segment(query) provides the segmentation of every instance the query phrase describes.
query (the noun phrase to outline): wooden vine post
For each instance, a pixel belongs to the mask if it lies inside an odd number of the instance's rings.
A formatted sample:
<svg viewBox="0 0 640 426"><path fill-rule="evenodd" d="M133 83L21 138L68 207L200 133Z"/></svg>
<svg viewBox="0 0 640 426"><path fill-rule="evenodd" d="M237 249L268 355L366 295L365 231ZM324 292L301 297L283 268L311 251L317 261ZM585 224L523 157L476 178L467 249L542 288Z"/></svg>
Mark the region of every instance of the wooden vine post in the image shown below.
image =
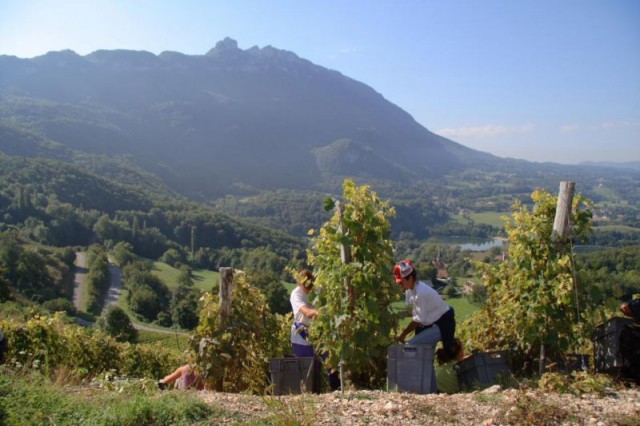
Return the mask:
<svg viewBox="0 0 640 426"><path fill-rule="evenodd" d="M562 181L560 184L554 221L551 238L557 242L557 249L561 252L565 250L565 245L569 233L570 225L569 219L575 188L575 182ZM544 343L540 344L539 365L539 374L542 375L544 371L546 356Z"/></svg>
<svg viewBox="0 0 640 426"><path fill-rule="evenodd" d="M220 273L219 297L220 309L220 326L225 327L232 312L232 302L233 280L233 268L227 267L221 267L219 271Z"/></svg>
<svg viewBox="0 0 640 426"><path fill-rule="evenodd" d="M344 285L347 290L348 295L350 312L354 311L356 302L355 295L355 290L352 285L349 277L345 277L344 281ZM341 242L340 247L341 263L346 265L352 262L351 247ZM339 235L346 235L343 219L344 206L338 201L336 201L336 210L338 214L339 223L338 228ZM341 353L339 365L339 374L341 386L340 387L341 392L344 392L344 364L342 355Z"/></svg>
<svg viewBox="0 0 640 426"><path fill-rule="evenodd" d="M562 244L566 238L569 231L569 217L571 210L572 203L575 190L575 183L563 181L560 184L555 217L553 226L552 235L559 239Z"/></svg>
<svg viewBox="0 0 640 426"><path fill-rule="evenodd" d="M227 325L232 314L232 303L233 281L233 268L229 267L222 267L219 269L220 275L219 291L220 321L219 327L223 330ZM215 384L215 390L222 393L224 386L224 365L219 366L223 370L222 374Z"/></svg>
<svg viewBox="0 0 640 426"><path fill-rule="evenodd" d="M352 259L350 246L341 243L340 246L341 263L345 265L351 263ZM346 277L344 281L345 288L347 289L349 300L349 304L352 311L355 307L355 290L351 284L349 277ZM338 201L336 201L336 210L338 214L339 223L338 228L338 232L341 236L346 234L344 226L343 219L344 206Z"/></svg>

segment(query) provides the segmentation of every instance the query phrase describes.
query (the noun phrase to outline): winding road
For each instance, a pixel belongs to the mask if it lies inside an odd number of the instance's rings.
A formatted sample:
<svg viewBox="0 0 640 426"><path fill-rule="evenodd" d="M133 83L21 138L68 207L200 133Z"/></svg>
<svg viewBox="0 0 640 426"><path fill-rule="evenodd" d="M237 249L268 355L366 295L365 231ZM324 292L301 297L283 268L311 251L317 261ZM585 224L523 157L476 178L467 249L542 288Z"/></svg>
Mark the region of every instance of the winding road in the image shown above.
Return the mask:
<svg viewBox="0 0 640 426"><path fill-rule="evenodd" d="M84 312L85 308L82 302L85 298L86 290L85 282L87 273L86 254L83 252L76 252L76 260L75 258L76 271L74 281L74 288L73 301L74 305L78 311ZM103 313L111 304L118 304L122 289L122 273L120 268L109 259L110 285L103 306ZM187 333L153 327L137 322L133 317L131 321L134 327L139 330L144 330L167 334L174 334L187 335ZM85 326L94 324L77 317L78 324Z"/></svg>

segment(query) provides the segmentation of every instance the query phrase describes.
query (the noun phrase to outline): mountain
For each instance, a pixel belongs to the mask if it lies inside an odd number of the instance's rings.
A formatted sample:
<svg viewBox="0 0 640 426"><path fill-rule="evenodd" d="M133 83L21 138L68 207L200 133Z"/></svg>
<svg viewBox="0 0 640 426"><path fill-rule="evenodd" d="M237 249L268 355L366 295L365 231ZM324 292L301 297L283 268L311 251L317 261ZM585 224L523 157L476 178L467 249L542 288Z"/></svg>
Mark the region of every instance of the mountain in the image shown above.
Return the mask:
<svg viewBox="0 0 640 426"><path fill-rule="evenodd" d="M236 41L226 38L204 55L186 55L175 52L164 52L157 56L147 52L119 50L101 50L82 57L69 50L50 53L30 60L0 55L0 150L10 155L39 156L70 159L84 153L119 158L160 179L174 190L194 198L209 199L229 193L255 193L261 190L286 189L324 190L342 176L392 181L400 184L432 178L471 166L493 165L504 160L466 147L432 133L373 89L338 72L318 66L291 53L271 47L239 49Z"/></svg>
<svg viewBox="0 0 640 426"><path fill-rule="evenodd" d="M602 162L586 161L579 164L584 166L613 168L640 171L640 161L624 162Z"/></svg>
<svg viewBox="0 0 640 426"><path fill-rule="evenodd" d="M468 219L465 223L450 223L452 216L468 212L509 212L515 199L529 204L532 191L539 187L554 192L561 180L577 181L576 191L598 204L598 217L614 218L610 223L636 226L640 221L640 170L634 166L619 168L608 165L562 165L501 158L471 149L430 132L407 113L365 84L275 47L239 49L235 41L227 38L203 55L187 55L176 52L153 53L127 50L99 50L83 57L67 49L28 59L0 55L0 153L14 157L30 157L60 162L75 167L68 172L58 163L55 169L61 176L81 169L138 193L153 194L153 199L189 199L262 226L302 237L328 219L322 206L327 194L338 195L344 178L353 177L358 184L368 184L395 207L397 214L392 224L395 236L426 238L432 235L485 235L493 232ZM61 200L72 199L69 194L46 187ZM8 190L5 205L16 194ZM130 192L121 201L131 201ZM83 199L82 204L97 202Z"/></svg>

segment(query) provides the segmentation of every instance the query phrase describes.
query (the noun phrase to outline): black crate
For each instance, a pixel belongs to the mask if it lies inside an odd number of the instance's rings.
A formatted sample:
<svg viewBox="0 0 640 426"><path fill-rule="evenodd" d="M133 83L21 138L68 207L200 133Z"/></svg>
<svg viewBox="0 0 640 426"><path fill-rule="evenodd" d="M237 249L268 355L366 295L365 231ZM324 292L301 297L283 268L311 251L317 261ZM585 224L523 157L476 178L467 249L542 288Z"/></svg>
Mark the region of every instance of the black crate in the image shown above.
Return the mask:
<svg viewBox="0 0 640 426"><path fill-rule="evenodd" d="M395 344L388 347L387 370L387 390L392 391L407 392L421 394L431 393L432 380L436 380L433 376L433 364L435 345L426 344L410 345Z"/></svg>
<svg viewBox="0 0 640 426"><path fill-rule="evenodd" d="M497 379L501 376L506 375L510 375L510 371L507 360L507 355L506 351L488 352L476 353L458 362L454 366L461 389L466 390L482 389L497 383Z"/></svg>
<svg viewBox="0 0 640 426"><path fill-rule="evenodd" d="M289 358L274 358L270 360L270 372L274 395L299 394L312 391L314 382L314 357L291 357Z"/></svg>
<svg viewBox="0 0 640 426"><path fill-rule="evenodd" d="M631 318L615 317L608 321L597 326L593 332L592 337L594 352L594 365L597 372L616 373L622 367L622 363L619 352L620 346L620 333L625 326L634 322Z"/></svg>

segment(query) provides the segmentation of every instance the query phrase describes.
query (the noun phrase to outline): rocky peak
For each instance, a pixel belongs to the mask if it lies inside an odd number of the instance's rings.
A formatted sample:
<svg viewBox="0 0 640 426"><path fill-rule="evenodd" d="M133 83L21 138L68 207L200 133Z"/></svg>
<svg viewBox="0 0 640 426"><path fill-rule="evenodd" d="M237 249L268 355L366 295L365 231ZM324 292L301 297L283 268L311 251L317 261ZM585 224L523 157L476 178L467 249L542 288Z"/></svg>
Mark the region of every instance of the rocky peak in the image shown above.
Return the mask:
<svg viewBox="0 0 640 426"><path fill-rule="evenodd" d="M216 43L215 47L207 52L207 56L217 55L221 53L234 52L239 50L237 41L227 36L226 38Z"/></svg>

